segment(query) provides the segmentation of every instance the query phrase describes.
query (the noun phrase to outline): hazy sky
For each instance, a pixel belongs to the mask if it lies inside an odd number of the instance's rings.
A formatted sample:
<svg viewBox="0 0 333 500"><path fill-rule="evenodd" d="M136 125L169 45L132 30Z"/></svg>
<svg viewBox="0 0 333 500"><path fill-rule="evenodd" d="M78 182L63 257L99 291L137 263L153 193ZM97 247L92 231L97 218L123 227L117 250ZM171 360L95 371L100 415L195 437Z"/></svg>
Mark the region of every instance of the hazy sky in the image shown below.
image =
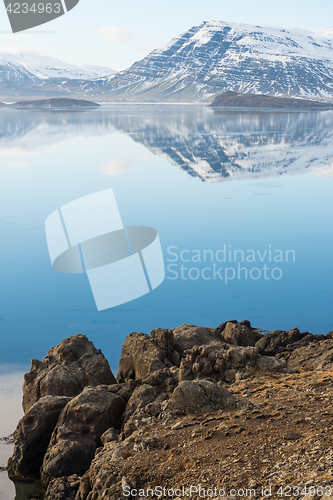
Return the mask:
<svg viewBox="0 0 333 500"><path fill-rule="evenodd" d="M59 58L66 62L76 64L94 64L105 65L117 70L126 68L149 53L153 49L159 47L170 41L173 37L206 20L218 20L254 24L281 26L287 28L301 28L310 30L333 26L333 0L302 0L235 0L231 2L222 0L168 0L164 1L154 0L125 0L118 2L111 0L80 0L79 4L72 11L60 18L38 28L17 34L12 34L3 1L0 6L0 50L3 52L27 50Z"/></svg>

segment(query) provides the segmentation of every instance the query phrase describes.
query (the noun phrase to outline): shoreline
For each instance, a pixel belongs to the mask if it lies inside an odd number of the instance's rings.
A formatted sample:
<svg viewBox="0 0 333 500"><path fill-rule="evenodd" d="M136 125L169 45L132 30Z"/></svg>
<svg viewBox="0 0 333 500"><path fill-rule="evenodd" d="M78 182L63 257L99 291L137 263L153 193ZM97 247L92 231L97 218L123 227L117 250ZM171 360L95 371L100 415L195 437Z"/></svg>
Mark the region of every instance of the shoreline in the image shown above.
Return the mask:
<svg viewBox="0 0 333 500"><path fill-rule="evenodd" d="M277 447L285 454L313 440L310 414L316 414L316 407L321 415L320 426L324 428L330 412L321 412L321 401L333 391L330 375L333 371L333 333L313 335L295 328L287 332L279 330L263 334L246 320L239 322L234 320L222 323L216 329L190 325L182 325L171 330L155 329L148 335L136 332L127 336L123 346L116 381L105 358L85 336L79 334L68 338L52 349L42 361L32 360L31 370L24 376L23 403L25 413L14 435L15 446L13 455L9 462L9 475L19 488L39 485L39 467L42 481L47 489L45 500L88 499L88 492L94 493L97 500L112 486L107 499L115 500L126 491L153 487L154 479L162 484L162 475L172 467L172 472L163 477L166 485L173 486L195 484L193 474L205 469L203 458L198 458L190 469L177 468L172 456L188 463L192 455L209 454L210 468L217 463L230 465L227 449L239 449L245 440L251 448L257 438L263 447L272 446L272 460ZM219 488L270 486L266 479L267 473L260 475L266 464L259 457L252 475L244 475L244 460L234 460L233 474L242 473L243 485L216 473L213 478ZM308 387L318 388L312 399L307 399ZM295 474L292 485L297 479L304 488L310 484ZM84 389L73 386L73 374L83 384ZM51 432L41 448L41 438L46 428ZM42 380L47 380L42 393L36 390ZM329 453L330 437L321 452ZM297 395L298 405L293 404L292 394ZM67 370L58 378L64 362ZM133 480L132 468L137 470L137 479ZM301 433L295 421L303 422ZM105 477L104 471L108 463L111 467ZM29 426L37 417L39 425ZM290 467L289 458L282 467ZM268 423L263 433L262 422ZM29 477L33 482L23 484ZM66 434L71 436L69 445Z"/></svg>

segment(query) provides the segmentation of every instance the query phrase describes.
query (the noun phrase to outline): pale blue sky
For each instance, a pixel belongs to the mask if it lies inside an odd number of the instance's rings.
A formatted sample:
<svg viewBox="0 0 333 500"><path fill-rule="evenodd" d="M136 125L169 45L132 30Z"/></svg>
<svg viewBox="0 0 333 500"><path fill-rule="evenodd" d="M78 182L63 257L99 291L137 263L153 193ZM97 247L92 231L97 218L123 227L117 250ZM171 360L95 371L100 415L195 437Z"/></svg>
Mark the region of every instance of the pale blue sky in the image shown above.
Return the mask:
<svg viewBox="0 0 333 500"><path fill-rule="evenodd" d="M120 2L109 0L80 0L78 6L66 15L39 28L16 34L11 33L4 6L0 4L0 47L2 52L8 51L28 50L59 58L69 63L78 64L96 64L105 65L118 70L123 69L142 58L154 48L160 47L182 32L206 20L218 20L241 23L274 25L289 28L315 29L333 26L333 0L305 0L301 2L293 0L239 0L234 2L219 0L170 0L162 2L157 0L127 0Z"/></svg>

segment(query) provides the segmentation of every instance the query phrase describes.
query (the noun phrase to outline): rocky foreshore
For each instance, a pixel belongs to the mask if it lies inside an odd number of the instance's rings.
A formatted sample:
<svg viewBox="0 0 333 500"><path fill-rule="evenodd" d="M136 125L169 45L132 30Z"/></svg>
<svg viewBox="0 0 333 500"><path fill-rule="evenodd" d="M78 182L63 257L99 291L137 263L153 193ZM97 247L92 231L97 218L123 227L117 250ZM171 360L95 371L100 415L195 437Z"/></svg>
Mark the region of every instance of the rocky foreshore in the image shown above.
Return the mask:
<svg viewBox="0 0 333 500"><path fill-rule="evenodd" d="M8 474L17 486L17 500L21 500L22 481L33 480L46 486L45 500L118 500L122 498L173 497L177 496L235 498L246 496L281 498L285 496L302 499L333 497L333 437L331 427L333 408L333 331L325 335L315 335L295 329L262 334L247 321L228 321L215 329L185 324L172 330L158 328L147 334L136 332L130 334L124 342L116 381L103 354L83 334L70 337L51 349L42 361L32 359L30 372L26 373L23 389L23 406L25 414L14 432L15 450L8 463Z"/></svg>

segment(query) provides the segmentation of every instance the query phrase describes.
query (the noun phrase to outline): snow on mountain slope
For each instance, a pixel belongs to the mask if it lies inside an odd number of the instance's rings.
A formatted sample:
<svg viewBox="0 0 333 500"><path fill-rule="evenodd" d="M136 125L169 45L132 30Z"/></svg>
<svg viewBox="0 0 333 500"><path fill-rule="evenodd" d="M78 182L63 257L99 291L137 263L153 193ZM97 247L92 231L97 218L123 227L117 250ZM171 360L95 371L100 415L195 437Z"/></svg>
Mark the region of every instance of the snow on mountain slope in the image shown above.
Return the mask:
<svg viewBox="0 0 333 500"><path fill-rule="evenodd" d="M4 85L12 85L16 84L23 85L30 85L34 83L38 78L28 71L26 69L23 65L19 64L13 64L7 61L0 58L0 83Z"/></svg>
<svg viewBox="0 0 333 500"><path fill-rule="evenodd" d="M312 98L333 99L333 27L312 31L211 21L193 27L161 48L153 51L142 60L137 62L127 69L118 73L111 78L101 78L90 87L91 95L105 94L113 98L130 98L183 101L210 100L217 94L226 90L245 93L259 93L277 96Z"/></svg>
<svg viewBox="0 0 333 500"><path fill-rule="evenodd" d="M115 74L115 71L108 67L89 65L78 66L65 63L58 59L53 58L27 52L27 53L10 54L4 53L0 53L0 67L7 65L13 69L14 72L16 67L22 72L22 67L33 76L39 79L59 78L78 79L91 79L98 78Z"/></svg>

